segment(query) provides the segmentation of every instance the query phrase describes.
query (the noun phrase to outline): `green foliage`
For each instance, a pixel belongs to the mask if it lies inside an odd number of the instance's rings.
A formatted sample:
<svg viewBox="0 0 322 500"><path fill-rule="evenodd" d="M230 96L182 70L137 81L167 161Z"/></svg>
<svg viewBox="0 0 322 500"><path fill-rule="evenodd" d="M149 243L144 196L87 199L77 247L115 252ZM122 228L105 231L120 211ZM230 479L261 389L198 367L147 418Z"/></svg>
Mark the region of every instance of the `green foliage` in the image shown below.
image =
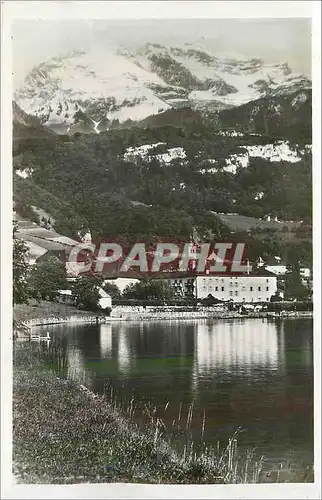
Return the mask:
<svg viewBox="0 0 322 500"><path fill-rule="evenodd" d="M58 258L52 257L42 261L38 261L32 269L30 275L29 283L31 296L37 299L52 300L56 297L58 290L66 289L68 286L65 263L61 262Z"/></svg>
<svg viewBox="0 0 322 500"><path fill-rule="evenodd" d="M277 291L275 294L271 296L270 301L271 303L275 303L283 301L283 299L279 294Z"/></svg>
<svg viewBox="0 0 322 500"><path fill-rule="evenodd" d="M127 241L156 241L161 238L188 240L192 238L210 241L231 237L231 232L220 220L216 213L233 213L260 218L270 215L285 220L304 220L304 226L310 226L312 217L311 155L299 153L303 158L297 163L274 163L258 158L252 158L249 167L238 169L236 175L222 170L226 158L242 146L271 143L274 139L267 135L260 137L246 134L242 137L232 137L220 135L214 124L206 121L200 122L193 121L179 126L170 125L120 128L98 134L76 135L67 142L54 138L27 143L19 161L19 168L33 168L33 176L23 180L15 176L14 189L16 203L22 203L26 214L31 205L40 206L53 216L56 231L78 239L77 233L89 229L93 237L121 237ZM309 236L305 231L300 234L301 241L291 231L282 235L265 235L265 241L259 242L263 235L258 233L244 234L251 254L256 258L265 250L268 255L292 254L292 246L305 240L306 249L301 253L300 260L310 261ZM154 151L150 158L132 161L124 161L126 147L165 142L166 148L181 147L186 151L186 162L176 159L167 165L162 164L157 157L158 149ZM218 171L201 173L201 169L207 170L214 167L209 159L217 161ZM258 192L266 193L261 199L255 199Z"/></svg>
<svg viewBox="0 0 322 500"><path fill-rule="evenodd" d="M15 237L16 231L16 227L14 227L13 238L13 303L16 304L27 303L28 301L29 293L28 278L30 270L30 266L28 262L28 249L23 241Z"/></svg>
<svg viewBox="0 0 322 500"><path fill-rule="evenodd" d="M85 232L88 226L88 222L82 214L78 215L76 210L72 203L72 197L68 201L63 194L64 190L59 193L53 193L48 190L46 185L43 187L36 184L32 178L24 179L16 175L14 176L13 191L16 212L22 216L39 224L39 218L32 209L32 205L43 209L52 216L55 221L54 227L57 232L78 240L78 231Z"/></svg>
<svg viewBox="0 0 322 500"><path fill-rule="evenodd" d="M267 135L274 137L283 137L297 141L309 143L311 141L312 127L312 91L300 89L289 95L278 95L270 97L266 97L235 107L221 111L219 117L221 127L232 127L245 132L254 132ZM304 93L306 96L306 101L296 109L294 108L293 99Z"/></svg>
<svg viewBox="0 0 322 500"><path fill-rule="evenodd" d="M309 312L313 311L313 302L310 300L300 300L295 302L287 301L282 301L272 301L267 304L267 312L274 312L278 313L289 312Z"/></svg>
<svg viewBox="0 0 322 500"><path fill-rule="evenodd" d="M285 277L285 299L295 299L302 300L307 298L310 294L310 290L302 283L302 279L300 273L300 269L298 264L288 266L288 271Z"/></svg>
<svg viewBox="0 0 322 500"><path fill-rule="evenodd" d="M168 283L161 279L144 279L144 280L126 287L123 293L123 297L129 299L136 299L141 300L152 299L169 300L173 298L173 292L171 288Z"/></svg>
<svg viewBox="0 0 322 500"><path fill-rule="evenodd" d="M117 285L113 283L105 283L102 287L103 290L110 295L112 299L118 299L121 297L121 293Z"/></svg>
<svg viewBox="0 0 322 500"><path fill-rule="evenodd" d="M101 288L102 281L100 278L93 276L82 276L73 283L72 288L72 293L75 298L76 304L78 308L83 309L96 310L98 307L99 297L100 299L99 290L100 286Z"/></svg>

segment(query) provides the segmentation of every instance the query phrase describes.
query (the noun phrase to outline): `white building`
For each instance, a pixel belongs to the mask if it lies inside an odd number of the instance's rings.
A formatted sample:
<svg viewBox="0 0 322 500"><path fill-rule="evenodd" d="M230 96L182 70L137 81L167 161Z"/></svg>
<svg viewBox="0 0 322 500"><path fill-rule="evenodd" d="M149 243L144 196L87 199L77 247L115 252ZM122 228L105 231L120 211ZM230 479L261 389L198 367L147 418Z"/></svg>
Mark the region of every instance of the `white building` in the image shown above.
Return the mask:
<svg viewBox="0 0 322 500"><path fill-rule="evenodd" d="M261 267L278 276L284 276L287 272L287 267L286 265L281 263L281 257L274 257L274 263L267 264L261 257L257 260L257 263L258 267ZM299 271L302 278L302 279L306 280L310 279L311 275L311 270L302 266L301 266Z"/></svg>
<svg viewBox="0 0 322 500"><path fill-rule="evenodd" d="M270 265L266 266L266 269L272 273L278 276L282 276L286 274L287 270L287 266L283 265Z"/></svg>
<svg viewBox="0 0 322 500"><path fill-rule="evenodd" d="M278 276L284 276L287 272L287 266L283 265L269 265L265 267L267 268L266 269L272 273ZM301 267L299 271L302 278L305 279L310 279L311 273L309 268L307 268Z"/></svg>
<svg viewBox="0 0 322 500"><path fill-rule="evenodd" d="M72 290L68 289L66 290L59 290L56 295L56 301L67 305L75 305L76 302L72 292ZM112 299L110 295L101 288L99 290L99 295L100 297L98 303L99 307L104 310L108 308L112 308Z"/></svg>
<svg viewBox="0 0 322 500"><path fill-rule="evenodd" d="M70 289L66 289L68 290L59 290L56 295L56 301L67 305L73 305L75 304L75 300Z"/></svg>
<svg viewBox="0 0 322 500"><path fill-rule="evenodd" d="M98 304L100 308L105 310L105 309L113 307L112 306L112 300L110 295L101 288L99 290L99 294L100 298L99 299Z"/></svg>
<svg viewBox="0 0 322 500"><path fill-rule="evenodd" d="M266 302L270 301L271 296L275 294L277 290L277 276L265 270L259 272L234 276L226 274L208 274L193 276L181 276L177 274L176 277L168 279L170 286L174 288L176 296L184 298L193 297L198 299L202 299L206 298L210 295L218 300L238 302Z"/></svg>

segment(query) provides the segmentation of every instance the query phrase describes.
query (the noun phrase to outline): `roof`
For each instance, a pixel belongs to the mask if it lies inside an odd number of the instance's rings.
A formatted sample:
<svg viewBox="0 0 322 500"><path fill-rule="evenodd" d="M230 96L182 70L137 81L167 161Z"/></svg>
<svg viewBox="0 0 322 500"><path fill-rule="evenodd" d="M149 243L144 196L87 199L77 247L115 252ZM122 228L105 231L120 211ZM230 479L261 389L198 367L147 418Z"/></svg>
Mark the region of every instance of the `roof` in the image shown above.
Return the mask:
<svg viewBox="0 0 322 500"><path fill-rule="evenodd" d="M111 298L110 294L107 293L104 289L100 288L99 290L99 294L101 298Z"/></svg>
<svg viewBox="0 0 322 500"><path fill-rule="evenodd" d="M190 272L182 272L162 273L157 276L153 276L156 278L172 279L185 278L210 277L232 277L230 278L237 277L276 277L276 275L266 269L253 269L250 273L245 272L239 273L226 272L198 273L192 271Z"/></svg>

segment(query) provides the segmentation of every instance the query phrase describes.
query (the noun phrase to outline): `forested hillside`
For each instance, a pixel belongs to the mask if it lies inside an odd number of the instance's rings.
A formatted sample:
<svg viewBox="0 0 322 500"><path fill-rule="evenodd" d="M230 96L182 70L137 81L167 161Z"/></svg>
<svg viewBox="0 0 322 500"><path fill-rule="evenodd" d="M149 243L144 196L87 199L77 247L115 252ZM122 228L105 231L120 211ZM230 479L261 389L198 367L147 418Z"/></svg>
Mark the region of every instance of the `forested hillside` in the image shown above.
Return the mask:
<svg viewBox="0 0 322 500"><path fill-rule="evenodd" d="M89 230L93 237L121 237L129 241L154 241L159 238L200 239L205 240L231 238L248 241L252 258L265 253L275 255L292 253L295 248L303 259L310 261L310 237L312 190L310 149L288 141L266 135L245 134L228 131L220 132L212 121L203 120L202 124L191 122L183 126L131 127L95 134L33 138L19 141L15 149L14 168L16 172L14 183L14 197L17 210L28 218L32 216L32 206L40 206L54 217L56 230L74 238ZM271 217L281 221L298 221L297 234L280 221L278 228L262 230L256 229L245 232L234 231L222 222L217 213L232 213L259 218ZM273 151L268 158L265 150Z"/></svg>

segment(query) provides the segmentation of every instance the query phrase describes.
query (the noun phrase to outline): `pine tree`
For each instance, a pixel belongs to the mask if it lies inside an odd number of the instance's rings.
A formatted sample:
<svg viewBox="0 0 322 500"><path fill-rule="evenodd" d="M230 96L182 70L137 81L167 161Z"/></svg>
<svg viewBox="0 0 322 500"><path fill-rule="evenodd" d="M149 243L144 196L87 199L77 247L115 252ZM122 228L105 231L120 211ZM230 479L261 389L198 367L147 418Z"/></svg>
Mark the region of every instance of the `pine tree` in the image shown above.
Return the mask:
<svg viewBox="0 0 322 500"><path fill-rule="evenodd" d="M29 292L28 279L30 270L30 266L28 260L28 249L25 243L21 240L16 237L17 230L17 226L14 224L13 235L13 304L28 303Z"/></svg>

